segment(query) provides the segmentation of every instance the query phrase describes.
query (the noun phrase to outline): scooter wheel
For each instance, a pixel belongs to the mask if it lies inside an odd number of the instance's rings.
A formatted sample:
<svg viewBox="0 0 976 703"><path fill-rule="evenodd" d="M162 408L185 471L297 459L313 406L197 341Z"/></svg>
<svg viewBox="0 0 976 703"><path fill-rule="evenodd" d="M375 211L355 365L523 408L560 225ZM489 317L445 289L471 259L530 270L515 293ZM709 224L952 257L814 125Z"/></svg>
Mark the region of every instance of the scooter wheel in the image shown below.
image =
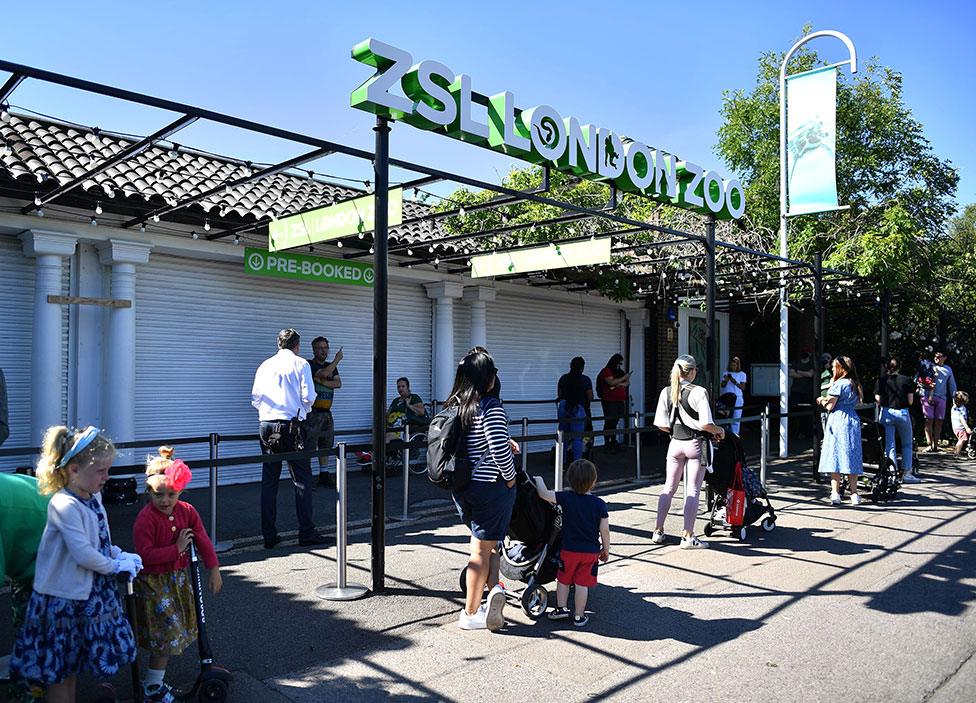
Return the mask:
<svg viewBox="0 0 976 703"><path fill-rule="evenodd" d="M202 702L210 702L219 703L226 700L228 693L228 686L225 681L218 679L211 679L201 683L198 695L198 700Z"/></svg>
<svg viewBox="0 0 976 703"><path fill-rule="evenodd" d="M466 566L460 571L459 578L459 587L461 594L466 596L467 588L466 576L468 567Z"/></svg>
<svg viewBox="0 0 976 703"><path fill-rule="evenodd" d="M534 586L536 587L526 589L521 598L521 602L523 610L528 616L534 620L539 618L545 613L548 603L548 590L543 586Z"/></svg>
<svg viewBox="0 0 976 703"><path fill-rule="evenodd" d="M709 537L713 535L715 530L713 525L710 523L704 526L703 531L705 536Z"/></svg>

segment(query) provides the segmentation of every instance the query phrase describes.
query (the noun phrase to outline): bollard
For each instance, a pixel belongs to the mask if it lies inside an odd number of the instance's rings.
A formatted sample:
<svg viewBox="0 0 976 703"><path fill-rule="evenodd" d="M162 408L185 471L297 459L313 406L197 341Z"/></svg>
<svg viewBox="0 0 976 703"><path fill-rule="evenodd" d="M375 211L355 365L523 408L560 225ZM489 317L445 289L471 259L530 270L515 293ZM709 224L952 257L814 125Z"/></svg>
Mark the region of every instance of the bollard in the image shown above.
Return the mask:
<svg viewBox="0 0 976 703"><path fill-rule="evenodd" d="M405 444L402 454L403 462L403 506L401 519L405 520L409 520L409 487L410 465L410 450L408 444L410 437L409 425L405 424L403 437Z"/></svg>
<svg viewBox="0 0 976 703"><path fill-rule="evenodd" d="M220 437L218 433L212 432L209 439L210 461L210 535L215 551L219 553L227 551L233 547L233 542L226 541L222 542L218 541L217 534L217 488L218 474L216 461L219 457L219 447Z"/></svg>
<svg viewBox="0 0 976 703"><path fill-rule="evenodd" d="M527 475L527 451L528 441L524 438L528 436L528 417L522 417L522 435L523 439L521 443L521 452L522 472Z"/></svg>
<svg viewBox="0 0 976 703"><path fill-rule="evenodd" d="M555 465L554 491L561 491L563 488L563 465L564 449L563 430L557 430Z"/></svg>
<svg viewBox="0 0 976 703"><path fill-rule="evenodd" d="M315 592L318 597L325 600L343 601L357 599L367 594L367 587L357 583L348 583L346 578L347 516L347 483L346 446L344 442L340 442L336 448L338 453L337 464L336 541L336 556L337 578L336 582L318 587Z"/></svg>
<svg viewBox="0 0 976 703"><path fill-rule="evenodd" d="M766 477L769 446L769 408L767 403L761 414L761 438L760 479L762 484L765 488L766 482Z"/></svg>
<svg viewBox="0 0 976 703"><path fill-rule="evenodd" d="M633 417L634 422L635 451L636 479L640 481L641 475L641 438L639 433L640 425L640 412L635 410Z"/></svg>

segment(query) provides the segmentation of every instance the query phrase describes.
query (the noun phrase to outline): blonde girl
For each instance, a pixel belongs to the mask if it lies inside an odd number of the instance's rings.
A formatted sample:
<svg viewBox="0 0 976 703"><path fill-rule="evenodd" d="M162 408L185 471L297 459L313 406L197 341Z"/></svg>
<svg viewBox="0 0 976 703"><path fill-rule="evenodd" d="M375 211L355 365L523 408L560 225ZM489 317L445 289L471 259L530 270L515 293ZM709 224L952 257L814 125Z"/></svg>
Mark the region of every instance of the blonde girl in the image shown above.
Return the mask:
<svg viewBox="0 0 976 703"><path fill-rule="evenodd" d="M171 703L175 700L171 688L164 683L165 670L170 656L179 656L198 636L191 583L187 568L189 563L188 548L192 540L205 566L210 570L209 585L214 595L220 591L222 584L216 552L204 528L199 514L190 504L179 499L191 478L191 472L183 461L173 458L173 447L163 446L147 463L146 491L150 501L138 515L133 528L134 544L146 567L135 583L139 646L150 653L149 666L143 681L143 703Z"/></svg>
<svg viewBox="0 0 976 703"><path fill-rule="evenodd" d="M114 575L125 571L132 579L141 568L141 559L111 544L107 515L99 499L116 451L111 441L94 426L81 430L58 426L46 430L37 472L41 494L53 494L48 507L47 524L39 544L34 583L23 626L18 632L10 668L25 680L48 684L47 701L58 703L74 700L77 674L85 672L108 678L134 659L136 652L132 630L124 614Z"/></svg>
<svg viewBox="0 0 976 703"><path fill-rule="evenodd" d="M697 362L691 355L681 355L675 360L671 373L670 385L662 389L656 411L654 425L671 435L667 456L665 483L659 496L655 529L651 537L652 543L661 544L665 541L664 524L670 508L672 499L684 474L686 482L683 534L680 543L682 549L708 548L708 543L695 537L694 525L698 510L700 489L708 463L702 460L703 440L725 438L724 430L714 424L708 396L704 388L693 384L697 374Z"/></svg>

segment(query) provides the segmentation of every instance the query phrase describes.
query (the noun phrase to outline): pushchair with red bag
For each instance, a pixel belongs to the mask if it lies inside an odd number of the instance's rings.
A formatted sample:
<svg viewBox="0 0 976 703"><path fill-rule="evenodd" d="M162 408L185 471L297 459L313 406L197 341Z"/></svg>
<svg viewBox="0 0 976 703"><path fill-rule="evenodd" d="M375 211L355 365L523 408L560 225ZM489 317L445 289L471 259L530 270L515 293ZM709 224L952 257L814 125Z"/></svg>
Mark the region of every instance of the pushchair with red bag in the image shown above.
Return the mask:
<svg viewBox="0 0 976 703"><path fill-rule="evenodd" d="M745 540L747 535L746 527L760 521L763 531L770 532L775 529L776 515L758 475L746 466L741 441L734 433L726 432L725 439L718 445L713 458L712 471L705 475L707 490L707 503L710 513L703 531L709 537L719 530L727 529L741 540Z"/></svg>

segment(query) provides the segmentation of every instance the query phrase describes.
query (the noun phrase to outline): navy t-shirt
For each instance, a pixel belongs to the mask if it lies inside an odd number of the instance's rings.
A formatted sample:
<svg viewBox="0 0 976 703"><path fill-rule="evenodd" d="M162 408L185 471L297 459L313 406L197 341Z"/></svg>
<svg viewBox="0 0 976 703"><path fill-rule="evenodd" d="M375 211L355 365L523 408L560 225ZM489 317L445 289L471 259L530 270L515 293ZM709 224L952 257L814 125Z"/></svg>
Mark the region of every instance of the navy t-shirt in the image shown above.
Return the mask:
<svg viewBox="0 0 976 703"><path fill-rule="evenodd" d="M581 495L571 491L556 491L556 501L562 510L562 548L571 551L589 553L597 553L601 552L600 535L600 521L608 516L608 511L605 503L601 498L588 494Z"/></svg>

